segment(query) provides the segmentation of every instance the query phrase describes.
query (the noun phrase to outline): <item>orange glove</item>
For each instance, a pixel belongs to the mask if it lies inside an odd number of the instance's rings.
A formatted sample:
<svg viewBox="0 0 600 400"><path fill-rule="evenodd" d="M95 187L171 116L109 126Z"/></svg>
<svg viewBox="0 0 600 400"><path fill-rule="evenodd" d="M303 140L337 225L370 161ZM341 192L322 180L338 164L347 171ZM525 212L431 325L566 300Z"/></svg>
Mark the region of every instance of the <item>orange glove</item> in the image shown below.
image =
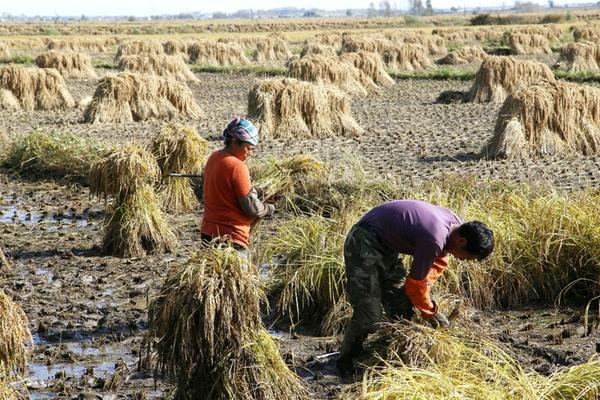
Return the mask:
<svg viewBox="0 0 600 400"><path fill-rule="evenodd" d="M425 279L417 280L409 276L406 280L405 287L405 291L412 303L421 313L423 318L427 319L430 318L437 313L437 306L432 302L429 294L431 285L436 282L448 265L448 256L440 256L435 259Z"/></svg>

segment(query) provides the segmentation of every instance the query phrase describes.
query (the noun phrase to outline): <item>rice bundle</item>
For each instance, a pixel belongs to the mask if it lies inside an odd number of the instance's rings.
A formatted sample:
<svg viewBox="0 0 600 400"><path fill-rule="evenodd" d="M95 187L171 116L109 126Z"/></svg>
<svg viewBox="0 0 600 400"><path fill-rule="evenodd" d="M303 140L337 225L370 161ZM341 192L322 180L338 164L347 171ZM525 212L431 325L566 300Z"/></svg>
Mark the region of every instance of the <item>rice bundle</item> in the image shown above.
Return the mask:
<svg viewBox="0 0 600 400"><path fill-rule="evenodd" d="M460 28L437 28L432 31L433 36L440 36L450 42L465 43L469 43L500 40L503 34L502 30L498 30L493 28L482 28L478 29Z"/></svg>
<svg viewBox="0 0 600 400"><path fill-rule="evenodd" d="M473 85L467 95L468 101L475 102L503 102L510 93L517 89L520 85L524 85L544 79L549 80L554 80L554 76L550 68L542 63L515 59L510 57L493 57L486 58L480 67L476 75Z"/></svg>
<svg viewBox="0 0 600 400"><path fill-rule="evenodd" d="M600 154L600 89L592 87L556 81L543 81L520 89L516 91L506 99L499 113L494 135L484 150L489 157L527 158L568 153L578 153L584 155Z"/></svg>
<svg viewBox="0 0 600 400"><path fill-rule="evenodd" d="M54 68L65 78L72 78L77 79L88 78L97 79L98 77L92 65L90 56L86 54L74 53L63 53L56 50L53 50L43 53L38 56L35 61L37 66L41 68Z"/></svg>
<svg viewBox="0 0 600 400"><path fill-rule="evenodd" d="M148 40L139 40L137 41L131 41L120 44L117 50L114 61L118 62L121 57L128 55L147 54L151 54L155 55L164 54L163 45L159 42Z"/></svg>
<svg viewBox="0 0 600 400"><path fill-rule="evenodd" d="M259 63L285 62L290 59L292 55L288 48L287 41L281 38L267 37L260 40L256 43L256 54L255 61Z"/></svg>
<svg viewBox="0 0 600 400"><path fill-rule="evenodd" d="M264 136L274 138L320 138L338 135L348 136L362 133L362 129L358 125L350 113L350 102L348 96L333 86L318 85L288 78L284 79L276 79L264 80L254 85L251 89L248 96L248 117L255 119L258 126Z"/></svg>
<svg viewBox="0 0 600 400"><path fill-rule="evenodd" d="M103 249L106 253L122 257L142 257L146 252L159 253L172 250L176 242L175 236L168 226L161 211L158 199L153 187L160 175L160 170L152 154L137 145L130 145L120 149L114 150L101 160L93 164L90 173L90 187L92 194L105 197L112 196L116 198L107 215L103 243Z"/></svg>
<svg viewBox="0 0 600 400"><path fill-rule="evenodd" d="M18 99L20 107L24 110L28 111L41 110L66 110L75 106L75 102L67 88L63 77L54 69L29 68L14 64L10 64L0 67L0 90L10 91L14 98ZM2 96L5 100L3 102L7 102L14 103L13 99L6 93Z"/></svg>
<svg viewBox="0 0 600 400"><path fill-rule="evenodd" d="M370 367L366 372L362 383L356 384L347 393L347 398L372 400L379 399L445 399L454 398L478 400L503 399L537 400L542 399L583 399L594 400L600 393L600 360L594 356L586 363L568 368L562 368L548 376L532 371L526 371L519 362L499 347L487 340L476 338L471 334L457 336L453 331L435 330L428 328L419 328L410 323L405 330L418 329L412 336L420 335L429 339L429 346L423 346L424 352L428 351L433 355L423 354L422 361L413 364L392 358L385 361L383 366Z"/></svg>
<svg viewBox="0 0 600 400"><path fill-rule="evenodd" d="M437 64L450 65L460 65L473 63L481 61L487 57L486 52L479 46L467 46L451 52L442 58L436 61Z"/></svg>
<svg viewBox="0 0 600 400"><path fill-rule="evenodd" d="M538 35L543 37L550 41L556 41L560 40L564 33L560 25L554 25L537 26L528 26L516 28L512 31L519 34L532 35Z"/></svg>
<svg viewBox="0 0 600 400"><path fill-rule="evenodd" d="M4 109L9 110L19 110L21 107L19 101L11 91L4 89L0 89L0 110Z"/></svg>
<svg viewBox="0 0 600 400"><path fill-rule="evenodd" d="M115 122L120 123L146 120L151 118L164 119L188 118L195 119L202 115L202 111L194 99L191 90L184 84L171 79L152 75L147 75L128 72L123 72L116 75L106 76L99 81L91 102L84 112L84 121L89 123Z"/></svg>
<svg viewBox="0 0 600 400"><path fill-rule="evenodd" d="M169 124L164 126L160 133L154 139L151 146L151 151L156 158L162 174L162 180L159 194L162 203L167 209L185 211L197 210L198 202L189 179L170 178L169 173L197 174L201 171L208 149L208 143L197 132L194 128L176 124Z"/></svg>
<svg viewBox="0 0 600 400"><path fill-rule="evenodd" d="M552 51L546 38L541 35L531 34L511 33L509 36L509 42L511 49L511 54L516 55L524 55L528 54L532 55L543 54L552 54Z"/></svg>
<svg viewBox="0 0 600 400"><path fill-rule="evenodd" d="M1 289L0 292L0 394L2 394L2 386L4 377L9 379L12 373L22 373L26 371L27 359L30 349L33 345L33 340L28 327L28 319L20 306L12 301Z"/></svg>
<svg viewBox="0 0 600 400"><path fill-rule="evenodd" d="M341 52L356 52L361 51L374 52L383 55L388 48L393 47L394 43L382 37L360 37L360 38L345 36L342 41Z"/></svg>
<svg viewBox="0 0 600 400"><path fill-rule="evenodd" d="M386 72L385 67L381 58L378 53L371 53L363 51L360 51L356 53L344 53L339 57L342 61L350 63L367 75L376 84L380 86L390 86L396 84L392 77Z"/></svg>
<svg viewBox="0 0 600 400"><path fill-rule="evenodd" d="M308 42L303 45L300 55L300 57L303 57L318 54L328 56L337 56L337 51L333 46L321 44L316 42Z"/></svg>
<svg viewBox="0 0 600 400"><path fill-rule="evenodd" d="M225 43L217 42L204 41L200 42L194 42L188 49L190 60L192 63L206 65L228 66L241 65L245 65L249 63L242 47L236 43Z"/></svg>
<svg viewBox="0 0 600 400"><path fill-rule="evenodd" d="M447 53L446 45L446 41L443 37L436 35L430 35L418 34L411 32L405 32L395 31L386 33L385 37L396 44L418 44L426 48L430 55L441 55Z"/></svg>
<svg viewBox="0 0 600 400"><path fill-rule="evenodd" d="M585 27L576 27L572 28L574 40L577 42L582 41L588 41L596 43L600 40L600 27L596 26L587 26Z"/></svg>
<svg viewBox="0 0 600 400"><path fill-rule="evenodd" d="M189 40L185 41L186 40L168 40L162 44L164 53L168 55L175 56L179 56L186 60L189 59L189 54L188 56L189 48L193 42Z"/></svg>
<svg viewBox="0 0 600 400"><path fill-rule="evenodd" d="M199 79L193 74L180 56L160 54L161 55L147 54L134 55L122 56L119 60L118 68L123 71L142 73L162 76L171 78L183 82L199 82Z"/></svg>
<svg viewBox="0 0 600 400"><path fill-rule="evenodd" d="M288 66L288 75L293 78L320 84L332 84L337 86L344 91L352 95L365 96L369 94L377 93L380 90L370 77L353 65L344 62L337 58L320 55L314 55L301 58L290 62Z"/></svg>
<svg viewBox="0 0 600 400"><path fill-rule="evenodd" d="M342 35L338 33L326 32L322 32L324 33L319 33L314 35L314 37L310 40L324 45L328 45L337 48L341 47L342 43Z"/></svg>
<svg viewBox="0 0 600 400"><path fill-rule="evenodd" d="M0 59L9 59L11 55L10 52L10 48L8 44L3 42L0 42Z"/></svg>
<svg viewBox="0 0 600 400"><path fill-rule="evenodd" d="M0 270L10 268L10 264L3 251L2 247L0 245Z"/></svg>
<svg viewBox="0 0 600 400"><path fill-rule="evenodd" d="M87 38L65 39L53 39L48 41L46 46L47 50L64 50L72 52L79 52L83 51L92 52L106 52L110 51L111 47L119 43L119 39L115 37L111 37L107 38Z"/></svg>
<svg viewBox="0 0 600 400"><path fill-rule="evenodd" d="M417 44L402 44L400 45L395 45L387 48L383 55L383 59L388 68L399 70L413 71L418 70L423 70L433 65L427 55L426 49L422 46Z"/></svg>
<svg viewBox="0 0 600 400"><path fill-rule="evenodd" d="M233 399L252 400L305 399L307 394L299 379L284 363L273 340L261 325L260 304L264 298L258 272L254 266L249 264L231 247L223 246L215 249L206 249L195 253L185 265L175 267L169 273L160 291L150 304L148 342L154 342L152 352L157 361L156 368L177 381L175 399Z"/></svg>
<svg viewBox="0 0 600 400"><path fill-rule="evenodd" d="M284 159L271 159L257 166L252 168L251 174L253 178L253 185L259 193L263 199L267 199L272 202L275 198L283 199L289 202L293 202L293 199L298 189L310 180L317 179L325 172L325 166L313 157L309 155L297 155Z"/></svg>
<svg viewBox="0 0 600 400"><path fill-rule="evenodd" d="M597 44L589 42L577 42L566 45L561 51L560 56L555 66L556 67L572 72L587 71L596 71L600 70L600 44Z"/></svg>

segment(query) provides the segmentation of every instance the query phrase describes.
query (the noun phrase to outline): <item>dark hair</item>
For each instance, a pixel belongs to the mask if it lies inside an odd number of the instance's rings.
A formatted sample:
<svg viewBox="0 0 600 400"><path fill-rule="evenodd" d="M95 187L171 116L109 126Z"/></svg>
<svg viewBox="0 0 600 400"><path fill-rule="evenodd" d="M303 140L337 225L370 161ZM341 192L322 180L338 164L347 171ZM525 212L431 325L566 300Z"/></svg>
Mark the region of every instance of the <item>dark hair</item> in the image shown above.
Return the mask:
<svg viewBox="0 0 600 400"><path fill-rule="evenodd" d="M461 225L457 230L461 237L465 238L467 242L463 249L480 260L484 259L490 254L491 254L494 248L494 236L492 231L483 223L479 221L471 221Z"/></svg>

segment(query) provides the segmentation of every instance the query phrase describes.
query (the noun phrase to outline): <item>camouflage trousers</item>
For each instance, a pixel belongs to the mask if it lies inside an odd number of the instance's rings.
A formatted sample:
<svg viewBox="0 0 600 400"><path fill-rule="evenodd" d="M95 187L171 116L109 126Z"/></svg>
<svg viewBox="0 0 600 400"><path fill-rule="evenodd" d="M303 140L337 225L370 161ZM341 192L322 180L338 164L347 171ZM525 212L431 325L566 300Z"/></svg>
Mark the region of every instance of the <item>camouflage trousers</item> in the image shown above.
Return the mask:
<svg viewBox="0 0 600 400"><path fill-rule="evenodd" d="M341 358L354 358L362 349L362 345L368 334L374 332L381 319L384 310L389 318L401 318L410 319L415 313L411 302L404 291L404 283L407 273L399 254L391 251L378 239L376 235L363 227L355 225L347 236L344 247L344 255L347 281L346 286L346 292L353 309L352 318L346 328L341 350Z"/></svg>

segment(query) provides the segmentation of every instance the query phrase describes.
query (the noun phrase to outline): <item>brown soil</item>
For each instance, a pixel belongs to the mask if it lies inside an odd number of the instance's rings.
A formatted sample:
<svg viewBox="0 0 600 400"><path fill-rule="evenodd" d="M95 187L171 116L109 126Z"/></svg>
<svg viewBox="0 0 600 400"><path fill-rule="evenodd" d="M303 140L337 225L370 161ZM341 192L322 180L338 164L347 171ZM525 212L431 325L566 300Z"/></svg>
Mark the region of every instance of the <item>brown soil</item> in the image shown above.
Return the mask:
<svg viewBox="0 0 600 400"><path fill-rule="evenodd" d="M169 266L184 260L197 243L200 212L169 216L169 222L177 228L181 242L175 254L129 259L102 256L99 250L102 220L106 206L103 202L90 198L88 188L49 181L33 181L12 175L0 174L0 242L13 263L13 269L0 272L0 281L7 293L24 307L37 343L27 381L32 398L130 398L141 391L149 398L162 398L170 386L159 379L155 385L152 373L138 370L137 365L141 339L146 328L148 299L157 291ZM469 82L443 81L400 81L380 95L353 100L353 113L366 132L362 137L263 143L257 151L257 158L302 152L314 154L338 167L337 161L359 156L373 176L396 176L408 184L454 173L473 175L480 179L489 178L523 182L542 182L560 188L578 188L597 185L600 178L600 157L586 157L509 162L480 160L477 153L492 134L499 104L433 104L443 90L468 90ZM528 366L547 374L561 366L582 362L600 348L598 335L585 336L582 318L570 318L582 309L576 308L492 312L475 315L482 329L507 345ZM36 129L67 129L84 136L115 144L132 140L146 142L161 128L159 122L113 125L87 125L81 123L81 109L68 112L2 113L0 128L11 135ZM287 359L296 361L298 373L305 378L317 398L335 398L344 384L335 373L334 356L320 357L338 349L339 337L323 338L311 336L309 332L276 332ZM233 116L245 114L247 92L257 77L200 73L201 84L191 84L197 100L208 117L193 124L217 148L217 139L225 123ZM68 81L75 98L92 96L94 81ZM114 374L125 377L123 385L115 390L105 390ZM127 366L114 369L121 359Z"/></svg>

